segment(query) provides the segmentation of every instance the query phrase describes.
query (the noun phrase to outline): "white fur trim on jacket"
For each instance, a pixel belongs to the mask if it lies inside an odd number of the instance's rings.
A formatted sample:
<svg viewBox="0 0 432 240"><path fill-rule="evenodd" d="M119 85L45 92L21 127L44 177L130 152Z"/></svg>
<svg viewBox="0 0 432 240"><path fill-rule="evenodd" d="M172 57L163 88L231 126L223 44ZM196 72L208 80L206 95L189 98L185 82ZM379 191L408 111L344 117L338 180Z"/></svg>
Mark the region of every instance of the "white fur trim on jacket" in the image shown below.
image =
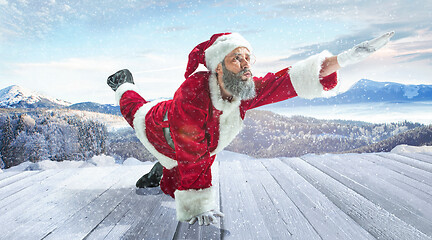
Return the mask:
<svg viewBox="0 0 432 240"><path fill-rule="evenodd" d="M137 92L138 92L138 88L134 84L130 83L125 83L121 85L120 85L116 91L115 90L116 103L119 104L119 102L123 94L127 91L131 90Z"/></svg>
<svg viewBox="0 0 432 240"><path fill-rule="evenodd" d="M240 116L240 112L239 107L241 103L241 99L234 97L232 101L230 102L223 100L221 94L217 79L215 74L211 74L209 81L210 95L212 103L214 107L222 112L219 118L219 138L218 142L217 147L210 155L214 155L222 150L229 145L232 141L243 128L243 121Z"/></svg>
<svg viewBox="0 0 432 240"><path fill-rule="evenodd" d="M146 115L151 108L160 102L166 100L162 99L160 100L152 101L147 103L140 107L136 113L135 112L133 123L136 134L138 138L141 142L153 156L155 156L158 160L165 168L170 169L174 168L178 165L177 161L164 155L156 150L154 146L151 144L146 135L146 128L145 119Z"/></svg>
<svg viewBox="0 0 432 240"><path fill-rule="evenodd" d="M319 74L321 69L321 66L326 57L331 57L332 55L329 51L324 51L316 55L311 56L306 59L299 62L295 64L290 68L289 72L292 84L298 96L302 98L309 99L317 98L322 97L329 97L334 96L337 94L339 87L339 81L336 87L329 91L325 91L322 85L319 80L320 80Z"/></svg>
<svg viewBox="0 0 432 240"><path fill-rule="evenodd" d="M219 63L221 63L225 56L235 49L239 47L246 47L252 53L252 48L249 42L245 39L238 33L232 33L227 35L223 35L217 38L217 39L210 47L205 50L205 59L207 68L211 71L214 71Z"/></svg>
<svg viewBox="0 0 432 240"><path fill-rule="evenodd" d="M193 217L205 212L216 209L216 205L213 187L197 190L193 189L185 190L176 190L174 193L176 206L177 218L178 221L188 221Z"/></svg>

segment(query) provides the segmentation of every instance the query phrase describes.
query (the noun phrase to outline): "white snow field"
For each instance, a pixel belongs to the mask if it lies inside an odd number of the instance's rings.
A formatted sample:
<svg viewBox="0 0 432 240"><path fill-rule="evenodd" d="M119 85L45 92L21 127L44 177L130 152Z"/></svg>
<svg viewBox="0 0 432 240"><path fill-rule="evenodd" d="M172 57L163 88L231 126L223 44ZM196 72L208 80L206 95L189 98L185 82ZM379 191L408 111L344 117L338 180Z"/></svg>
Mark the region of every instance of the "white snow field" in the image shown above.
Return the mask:
<svg viewBox="0 0 432 240"><path fill-rule="evenodd" d="M308 155L298 158L255 159L248 156L226 151L220 153L213 167L213 182L218 194L218 204L225 217L216 225L207 226L191 225L176 221L174 200L160 192L160 188L144 189L135 189L135 181L143 174L149 171L152 165L129 159L123 164L116 164L112 157L100 156L87 162L75 162L27 164L0 172L0 221L2 225L0 239L197 239L327 239L331 240L338 239L432 239L432 148L426 147L399 146L389 153Z"/></svg>

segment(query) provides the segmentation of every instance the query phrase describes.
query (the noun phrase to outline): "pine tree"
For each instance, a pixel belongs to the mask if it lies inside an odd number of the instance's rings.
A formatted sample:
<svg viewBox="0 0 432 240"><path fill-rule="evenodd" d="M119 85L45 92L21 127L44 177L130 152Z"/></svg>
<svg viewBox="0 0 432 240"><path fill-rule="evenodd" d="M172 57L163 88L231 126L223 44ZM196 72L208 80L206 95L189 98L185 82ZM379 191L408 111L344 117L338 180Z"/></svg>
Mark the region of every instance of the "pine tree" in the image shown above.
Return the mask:
<svg viewBox="0 0 432 240"><path fill-rule="evenodd" d="M25 130L25 125L24 120L25 114L20 114L18 118L17 126L16 128L16 132L18 133Z"/></svg>
<svg viewBox="0 0 432 240"><path fill-rule="evenodd" d="M6 168L5 162L3 161L3 157L0 151L0 169L2 169Z"/></svg>
<svg viewBox="0 0 432 240"><path fill-rule="evenodd" d="M36 162L47 159L49 155L48 152L46 139L45 138L42 134L38 133L33 134L26 139L28 139L25 144L24 146L25 150L24 150L28 160L32 162Z"/></svg>
<svg viewBox="0 0 432 240"><path fill-rule="evenodd" d="M10 160L13 154L11 147L11 143L14 141L15 137L12 124L11 118L7 115L5 122L2 127L1 143L1 147L0 152L2 156L2 159L5 165L5 169L12 166L10 162Z"/></svg>

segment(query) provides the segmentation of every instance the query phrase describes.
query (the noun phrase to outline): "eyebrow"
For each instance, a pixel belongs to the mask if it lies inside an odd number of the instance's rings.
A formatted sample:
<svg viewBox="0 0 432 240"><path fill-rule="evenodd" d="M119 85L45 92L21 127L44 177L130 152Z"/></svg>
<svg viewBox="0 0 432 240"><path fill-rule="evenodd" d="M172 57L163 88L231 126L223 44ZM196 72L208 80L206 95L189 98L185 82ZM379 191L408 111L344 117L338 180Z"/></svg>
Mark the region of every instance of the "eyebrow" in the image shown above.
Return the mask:
<svg viewBox="0 0 432 240"><path fill-rule="evenodd" d="M233 56L243 55L240 53L233 53L232 57ZM250 57L252 55L250 53L246 53L246 56Z"/></svg>

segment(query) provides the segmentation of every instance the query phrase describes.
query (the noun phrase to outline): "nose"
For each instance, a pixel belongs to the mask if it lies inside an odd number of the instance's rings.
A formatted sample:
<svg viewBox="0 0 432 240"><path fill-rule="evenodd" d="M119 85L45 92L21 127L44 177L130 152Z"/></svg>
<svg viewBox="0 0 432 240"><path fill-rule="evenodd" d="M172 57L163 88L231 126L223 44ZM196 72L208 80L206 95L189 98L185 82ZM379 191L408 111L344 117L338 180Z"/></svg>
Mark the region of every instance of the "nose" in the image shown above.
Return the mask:
<svg viewBox="0 0 432 240"><path fill-rule="evenodd" d="M243 62L242 60L242 66L241 64L242 69L249 68L250 68L250 62L247 60L243 58L242 57Z"/></svg>

